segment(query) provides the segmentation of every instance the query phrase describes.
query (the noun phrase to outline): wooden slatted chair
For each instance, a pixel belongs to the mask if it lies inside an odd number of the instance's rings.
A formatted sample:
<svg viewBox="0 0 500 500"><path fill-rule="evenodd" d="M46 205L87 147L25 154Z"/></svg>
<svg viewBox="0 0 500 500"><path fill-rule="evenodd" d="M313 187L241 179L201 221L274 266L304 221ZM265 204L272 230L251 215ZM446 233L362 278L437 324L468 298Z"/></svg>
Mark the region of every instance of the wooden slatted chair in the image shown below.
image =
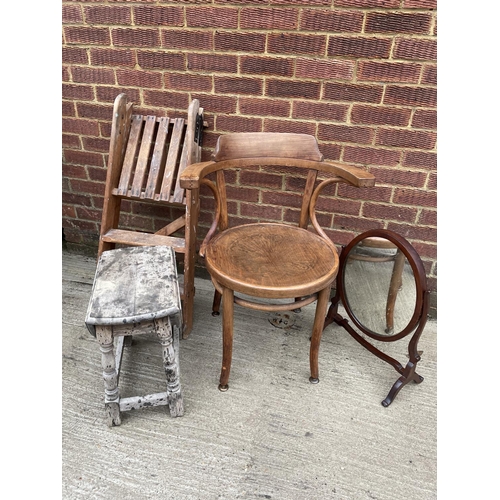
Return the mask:
<svg viewBox="0 0 500 500"><path fill-rule="evenodd" d="M218 309L218 297L222 297L223 315L223 356L219 387L221 391L227 390L232 356L234 303L252 309L268 311L285 311L299 308L317 300L310 350L310 382L319 382L318 361L319 347L331 286L336 277L339 263L336 247L317 222L315 206L317 199L324 187L333 183L343 182L359 187L375 185L373 175L361 169L324 161L315 138L311 135L282 133L236 133L219 137L212 161L190 165L181 175L181 185L191 193L192 213L196 212L200 186L207 185L216 199L216 216L200 249L217 292L214 302L214 310ZM234 169L278 167L296 168L305 179L305 188L302 194L302 204L297 226L283 223L253 223L229 227L224 171ZM308 230L309 221L313 224L313 231ZM319 182L318 174L322 174L325 178ZM215 182L206 176L215 175Z"/></svg>
<svg viewBox="0 0 500 500"><path fill-rule="evenodd" d="M191 102L187 112L187 119L133 114L133 103L128 103L126 95L122 93L116 97L114 104L110 145L98 254L98 259L103 251L114 249L117 244L128 246L148 246L165 245L173 247L176 253L184 253L184 282L181 295L183 302L183 323L182 334L185 339L192 329L194 291L194 269L196 249L196 228L193 224L189 209L192 205L179 181L180 174L189 165L200 161L201 157L203 122L203 110L196 99ZM121 201L125 199L135 202L151 203L183 208L184 214L155 233L150 233L120 228ZM184 230L183 237L173 236L179 230Z"/></svg>

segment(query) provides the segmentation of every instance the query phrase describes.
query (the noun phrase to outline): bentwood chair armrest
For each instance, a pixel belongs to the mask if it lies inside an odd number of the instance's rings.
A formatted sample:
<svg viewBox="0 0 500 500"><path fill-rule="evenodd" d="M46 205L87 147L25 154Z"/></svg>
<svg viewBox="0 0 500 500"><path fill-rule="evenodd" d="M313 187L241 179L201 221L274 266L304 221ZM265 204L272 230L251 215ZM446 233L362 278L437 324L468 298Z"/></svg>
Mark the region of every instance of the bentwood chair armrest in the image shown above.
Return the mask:
<svg viewBox="0 0 500 500"><path fill-rule="evenodd" d="M330 162L322 162L323 165L328 167L333 168L333 173L339 177L346 180L351 184L357 187L373 187L375 184L375 179L374 175L362 169L357 167Z"/></svg>
<svg viewBox="0 0 500 500"><path fill-rule="evenodd" d="M204 162L196 163L187 166L180 176L180 184L182 188L187 189L199 189L202 179L207 175L213 171L217 170L217 163L213 161Z"/></svg>

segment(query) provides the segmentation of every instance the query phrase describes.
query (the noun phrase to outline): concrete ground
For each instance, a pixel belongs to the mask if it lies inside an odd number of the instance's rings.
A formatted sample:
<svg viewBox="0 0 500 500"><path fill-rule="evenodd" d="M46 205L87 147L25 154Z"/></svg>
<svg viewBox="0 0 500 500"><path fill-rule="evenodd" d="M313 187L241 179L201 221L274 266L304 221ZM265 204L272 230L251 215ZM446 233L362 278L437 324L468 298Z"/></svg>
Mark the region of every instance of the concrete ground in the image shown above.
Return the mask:
<svg viewBox="0 0 500 500"><path fill-rule="evenodd" d="M223 394L217 390L221 359L221 317L211 317L212 284L197 278L194 327L190 337L180 341L181 380L185 409L184 417L171 418L165 406L122 413L122 426L110 428L105 424L100 354L97 343L83 324L96 265L95 258L64 251L62 273L62 499L171 499L188 500L234 499L317 500L332 499L425 500L437 498L437 446L436 355L437 323L429 320L418 345L423 354L417 370L425 379L419 386L412 383L403 388L390 407L380 405L398 376L394 369L365 350L338 325L330 325L324 332L319 356L320 384L309 384L308 340L314 313L314 304L292 314L288 328L273 327L271 314L235 307L235 338L229 391ZM140 335L124 355L120 383L122 397L164 391L160 346L154 337ZM404 340L383 346L386 352L406 364L406 344Z"/></svg>

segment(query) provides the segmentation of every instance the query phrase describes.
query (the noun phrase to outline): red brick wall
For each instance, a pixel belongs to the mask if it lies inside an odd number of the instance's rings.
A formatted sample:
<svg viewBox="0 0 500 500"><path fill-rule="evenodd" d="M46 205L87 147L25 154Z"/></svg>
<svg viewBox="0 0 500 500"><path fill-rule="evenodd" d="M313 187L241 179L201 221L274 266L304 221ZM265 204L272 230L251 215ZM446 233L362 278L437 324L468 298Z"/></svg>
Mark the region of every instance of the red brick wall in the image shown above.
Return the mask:
<svg viewBox="0 0 500 500"><path fill-rule="evenodd" d="M326 158L369 169L377 178L376 187L362 191L342 184L326 203L323 218L335 243L343 244L363 230L379 227L391 229L408 238L422 256L432 289L436 287L436 120L436 68L437 0L194 0L164 1L76 0L63 2L63 104L63 227L67 242L96 246L100 222L113 99L124 91L139 109L157 114L185 112L192 98L199 98L208 122L204 143L204 160L209 158L218 135L236 131L296 131L315 135ZM154 230L166 215L154 209L142 213L130 207L127 224ZM239 217L262 217L243 202L246 196L255 197L256 190L240 188L232 206ZM286 212L270 210L263 216L286 219ZM265 178L254 184L265 195ZM202 214L202 227L209 220Z"/></svg>

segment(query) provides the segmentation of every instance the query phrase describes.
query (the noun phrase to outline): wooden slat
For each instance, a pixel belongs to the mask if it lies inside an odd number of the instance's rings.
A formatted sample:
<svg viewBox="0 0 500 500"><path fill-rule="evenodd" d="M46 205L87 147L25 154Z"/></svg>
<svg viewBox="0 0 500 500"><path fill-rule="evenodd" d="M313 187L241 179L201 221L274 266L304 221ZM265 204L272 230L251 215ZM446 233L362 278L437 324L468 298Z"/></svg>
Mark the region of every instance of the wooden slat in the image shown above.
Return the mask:
<svg viewBox="0 0 500 500"><path fill-rule="evenodd" d="M181 146L181 142L184 129L184 124L185 120L181 118L176 118L174 121L174 126L170 143L161 189L159 195L159 199L165 201L169 200L177 163Z"/></svg>
<svg viewBox="0 0 500 500"><path fill-rule="evenodd" d="M188 141L188 137L186 137L184 141L181 157L179 164L174 192L172 199L172 202L177 203L183 203L185 195L185 190L180 185L180 175L185 169L187 165L188 161L188 152L192 145Z"/></svg>
<svg viewBox="0 0 500 500"><path fill-rule="evenodd" d="M164 160L166 153L165 143L167 139L170 120L168 117L162 117L158 119L159 122L157 135L149 172L147 184L144 194L144 198L149 199L154 199L156 193L160 185L161 174L161 170L164 164Z"/></svg>
<svg viewBox="0 0 500 500"><path fill-rule="evenodd" d="M156 117L150 115L145 118L145 125L138 157L131 188L132 195L137 197L141 195L148 164L149 156L152 144L154 131L156 123Z"/></svg>
<svg viewBox="0 0 500 500"><path fill-rule="evenodd" d="M142 115L132 115L132 125L126 151L118 188L118 193L124 196L126 195L129 187L131 174L134 166L134 162L136 154L143 122L143 118Z"/></svg>
<svg viewBox="0 0 500 500"><path fill-rule="evenodd" d="M172 234L186 225L186 216L185 214L183 215L159 230L155 232L155 234L168 236L168 235Z"/></svg>
<svg viewBox="0 0 500 500"><path fill-rule="evenodd" d="M165 236L139 232L115 229L112 229L100 238L104 241L134 246L152 246L161 245L172 246L176 252L183 253L185 252L185 239L169 236Z"/></svg>

